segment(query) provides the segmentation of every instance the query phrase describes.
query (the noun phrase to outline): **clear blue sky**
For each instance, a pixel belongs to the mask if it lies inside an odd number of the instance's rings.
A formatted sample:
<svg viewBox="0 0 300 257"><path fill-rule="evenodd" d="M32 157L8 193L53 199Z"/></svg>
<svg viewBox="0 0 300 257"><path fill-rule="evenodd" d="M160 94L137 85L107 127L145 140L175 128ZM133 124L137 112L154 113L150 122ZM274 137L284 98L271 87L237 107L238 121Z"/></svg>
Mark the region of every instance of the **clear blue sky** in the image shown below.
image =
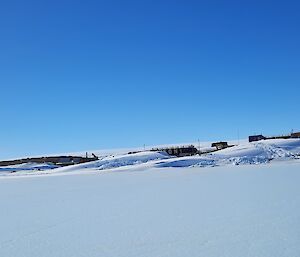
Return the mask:
<svg viewBox="0 0 300 257"><path fill-rule="evenodd" d="M253 133L278 134L300 129L299 111L300 85L300 5L298 1L116 1L65 1L16 1L1 1L0 8L0 80L1 92L0 111L1 117L0 158L37 154L109 148L185 142L197 140L220 140L235 139L239 129L241 138Z"/></svg>

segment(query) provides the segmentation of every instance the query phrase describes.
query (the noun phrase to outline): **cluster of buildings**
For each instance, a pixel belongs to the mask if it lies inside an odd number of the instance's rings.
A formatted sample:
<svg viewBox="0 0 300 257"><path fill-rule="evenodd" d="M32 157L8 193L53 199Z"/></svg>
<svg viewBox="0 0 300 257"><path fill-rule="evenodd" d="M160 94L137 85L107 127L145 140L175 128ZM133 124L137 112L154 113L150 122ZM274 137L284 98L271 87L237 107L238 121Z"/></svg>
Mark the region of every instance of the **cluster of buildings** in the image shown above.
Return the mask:
<svg viewBox="0 0 300 257"><path fill-rule="evenodd" d="M198 154L198 150L195 146L191 145L187 146L183 146L173 147L157 148L154 148L150 150L152 151L161 152L165 152L169 154L174 156L181 157L190 156Z"/></svg>
<svg viewBox="0 0 300 257"><path fill-rule="evenodd" d="M204 151L201 151L194 146L195 145L183 146L174 146L170 147L154 148L150 150L152 151L165 152L171 155L179 157L192 156L192 155L208 153L214 152L234 146L235 145L229 145L228 142L222 141L218 142L215 142L211 144L211 148ZM287 135L268 137L261 135L253 135L249 136L249 142L253 142L262 140L273 139L281 139L296 138L300 138L300 132L295 132L297 133L292 133L288 135Z"/></svg>
<svg viewBox="0 0 300 257"><path fill-rule="evenodd" d="M261 134L257 135L253 135L249 136L249 142L253 142L262 140L273 139L283 139L296 138L300 138L300 132L294 132L296 133L292 133L288 135L276 136L268 137L264 136Z"/></svg>
<svg viewBox="0 0 300 257"><path fill-rule="evenodd" d="M192 156L194 155L208 153L213 152L224 149L230 147L234 146L233 145L229 145L228 142L219 141L221 142L216 142L211 144L211 149L206 149L205 151L201 151L194 146L195 145L183 146L174 146L170 147L154 148L150 150L152 151L161 152L165 152L169 154L170 155L179 157Z"/></svg>
<svg viewBox="0 0 300 257"><path fill-rule="evenodd" d="M51 163L57 166L65 166L83 163L98 160L98 157L93 154L92 153L93 157L87 157L89 156L84 157L78 156L58 156L40 157L28 158L12 160L4 161L0 161L0 166L5 166L16 165L26 163Z"/></svg>
<svg viewBox="0 0 300 257"><path fill-rule="evenodd" d="M0 166L4 166L15 165L25 163L51 163L58 166L65 166L83 163L98 160L98 157L94 154L92 154L92 157L88 157L87 152L85 157L75 156L56 156L31 158L21 159L6 161L0 161ZM211 148L206 149L205 151L201 151L193 145L183 146L174 146L170 147L154 148L149 151L164 152L170 155L180 157L191 156L199 154L210 153L234 146L227 143L229 142L221 141L219 142L215 142L211 144ZM300 132L295 132L297 133L292 133L288 135L277 136L269 137L263 136L262 134L249 136L249 142L253 142L262 140L273 139L281 139L296 138L300 138ZM138 153L136 152L130 152L128 154Z"/></svg>

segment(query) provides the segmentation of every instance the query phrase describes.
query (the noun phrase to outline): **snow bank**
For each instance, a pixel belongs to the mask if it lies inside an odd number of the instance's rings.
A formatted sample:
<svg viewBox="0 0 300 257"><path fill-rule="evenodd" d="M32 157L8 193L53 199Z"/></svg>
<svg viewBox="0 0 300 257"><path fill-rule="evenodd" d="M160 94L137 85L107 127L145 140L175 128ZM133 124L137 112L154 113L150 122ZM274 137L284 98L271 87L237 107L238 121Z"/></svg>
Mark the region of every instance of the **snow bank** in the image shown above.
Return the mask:
<svg viewBox="0 0 300 257"><path fill-rule="evenodd" d="M272 160L284 160L297 158L300 153L300 139L276 139L274 140L268 140L256 142L249 143L245 143L235 147L229 148L216 152L213 156L221 162L225 163L240 164L253 164L266 163Z"/></svg>
<svg viewBox="0 0 300 257"><path fill-rule="evenodd" d="M231 164L235 165L256 164L263 164L268 163L273 160L286 160L297 159L300 154L300 139L276 139L274 140L268 140L250 143L245 142L240 145L232 147L209 154L198 156L182 158L178 158L174 160L170 161L161 162L156 165L158 167L194 167L219 166Z"/></svg>
<svg viewBox="0 0 300 257"><path fill-rule="evenodd" d="M164 152L149 152L142 152L131 154L119 155L113 156L115 155L104 157L99 160L87 163L76 165L60 168L54 171L57 172L66 172L84 170L88 169L89 170L103 170L121 168L119 167L135 166L156 161L168 159L173 158Z"/></svg>
<svg viewBox="0 0 300 257"><path fill-rule="evenodd" d="M199 157L188 157L184 158L176 158L173 160L169 161L165 161L157 163L156 163L155 167L163 168L168 167L199 167L216 166L216 161L212 159L207 159Z"/></svg>
<svg viewBox="0 0 300 257"><path fill-rule="evenodd" d="M106 156L97 161L59 168L49 164L27 164L4 167L0 167L0 171L12 172L13 171L18 173L26 174L26 170L30 174L58 173L92 171L120 169L133 170L137 169L187 167L211 167L229 165L264 164L274 161L281 161L298 159L300 154L300 139L275 139L249 143L245 142L237 146L235 146L209 154L204 154L200 156L196 156L179 158L171 156L164 152L151 152L153 151L140 152L132 154L122 154ZM56 167L58 169L51 170Z"/></svg>
<svg viewBox="0 0 300 257"><path fill-rule="evenodd" d="M41 171L53 169L60 167L49 163L22 163L24 164L20 164L7 166L0 167L0 172L12 172L29 171Z"/></svg>
<svg viewBox="0 0 300 257"><path fill-rule="evenodd" d="M118 156L110 156L98 161L85 165L86 168L95 168L99 170L109 169L127 166L136 165L145 163L156 160L159 160L168 159L172 157L163 152L142 152L140 153L130 154Z"/></svg>

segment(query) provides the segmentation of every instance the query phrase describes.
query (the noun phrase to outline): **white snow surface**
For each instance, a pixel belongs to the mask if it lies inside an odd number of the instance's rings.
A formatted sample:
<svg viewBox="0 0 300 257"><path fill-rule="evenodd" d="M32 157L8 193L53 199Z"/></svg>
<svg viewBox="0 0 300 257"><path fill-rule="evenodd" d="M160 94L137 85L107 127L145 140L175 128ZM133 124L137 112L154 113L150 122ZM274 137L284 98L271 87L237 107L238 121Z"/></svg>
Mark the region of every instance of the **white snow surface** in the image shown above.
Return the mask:
<svg viewBox="0 0 300 257"><path fill-rule="evenodd" d="M292 159L268 164L235 166L229 165L199 168L155 168L152 164L145 169L147 163L126 166L134 168L127 172L117 172L120 168L108 172L83 169L77 173L73 172L59 173L55 175L45 174L41 176L0 176L0 256L7 257L87 257L126 257L131 256L154 257L196 257L200 256L211 257L283 257L300 256L300 191L299 187L300 177L300 160ZM94 169L101 168L101 164L100 160ZM157 161L172 161L170 158Z"/></svg>

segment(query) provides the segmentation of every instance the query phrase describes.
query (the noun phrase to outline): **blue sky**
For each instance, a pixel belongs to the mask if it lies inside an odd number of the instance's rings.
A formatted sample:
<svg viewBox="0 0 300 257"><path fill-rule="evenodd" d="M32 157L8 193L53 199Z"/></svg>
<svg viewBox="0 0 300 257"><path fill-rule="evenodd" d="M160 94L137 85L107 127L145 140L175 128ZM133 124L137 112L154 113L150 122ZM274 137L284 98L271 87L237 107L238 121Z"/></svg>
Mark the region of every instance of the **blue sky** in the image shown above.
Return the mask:
<svg viewBox="0 0 300 257"><path fill-rule="evenodd" d="M237 130L243 138L253 133L278 134L300 129L299 111L300 55L300 4L295 1L83 1L12 1L1 1L0 16L0 80L1 92L0 111L1 117L0 158L37 154L147 145L187 142L197 140L225 140L237 138Z"/></svg>

